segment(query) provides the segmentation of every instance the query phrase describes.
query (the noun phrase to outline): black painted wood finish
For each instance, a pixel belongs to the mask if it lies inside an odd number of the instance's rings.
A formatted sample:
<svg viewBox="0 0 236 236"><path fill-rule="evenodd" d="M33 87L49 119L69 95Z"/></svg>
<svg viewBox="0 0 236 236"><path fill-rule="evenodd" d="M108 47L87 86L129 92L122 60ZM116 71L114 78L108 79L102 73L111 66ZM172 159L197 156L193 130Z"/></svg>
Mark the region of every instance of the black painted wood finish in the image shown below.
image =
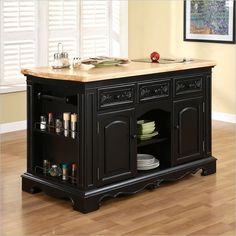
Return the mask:
<svg viewBox="0 0 236 236"><path fill-rule="evenodd" d="M203 175L208 175L216 172L216 160L211 153L211 67L197 69L139 76L87 83L45 79L31 76L27 76L27 123L28 127L27 134L27 172L22 175L22 190L31 193L42 191L52 196L71 199L74 209L86 213L98 209L101 202L105 197L116 197L123 194L133 194L147 188L152 189L158 187L162 182L178 180L201 169ZM37 125L41 115L49 112L53 112L58 115L64 112L74 112L78 114L79 119L76 138L66 137L47 131L43 132L39 130ZM45 158L56 164L67 163L76 163L78 167L76 183L65 182L60 179L43 174L41 170ZM148 119L155 120L159 135L151 140L145 141L138 140L136 122L140 119ZM159 159L161 164L158 168L147 171L137 171L137 153L146 153L154 155Z"/></svg>
<svg viewBox="0 0 236 236"><path fill-rule="evenodd" d="M174 111L175 121L174 119L175 127L175 132L174 134L175 138L174 145L175 155L174 153L175 160L175 164L179 164L190 161L194 160L199 159L203 156L204 147L203 134L204 130L203 121L204 110L203 112L203 101L202 97L199 98L187 99L174 102Z"/></svg>
<svg viewBox="0 0 236 236"><path fill-rule="evenodd" d="M110 183L129 178L135 176L136 172L136 154L135 147L136 149L135 126L136 125L133 121L132 117L134 117L134 109L127 110L123 110L116 112L106 113L99 115L98 122L98 157L99 161L98 170L98 181L102 184Z"/></svg>

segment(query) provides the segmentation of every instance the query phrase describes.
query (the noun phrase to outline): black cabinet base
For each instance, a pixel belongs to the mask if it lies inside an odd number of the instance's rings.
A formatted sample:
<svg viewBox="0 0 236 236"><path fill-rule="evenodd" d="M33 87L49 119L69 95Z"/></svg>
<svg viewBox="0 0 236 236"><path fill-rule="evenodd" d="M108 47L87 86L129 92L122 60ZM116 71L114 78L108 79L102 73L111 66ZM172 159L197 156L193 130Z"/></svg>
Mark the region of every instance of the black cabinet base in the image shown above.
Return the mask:
<svg viewBox="0 0 236 236"><path fill-rule="evenodd" d="M127 180L97 188L85 191L80 190L76 187L70 186L65 185L59 182L49 181L43 177L36 176L30 173L26 173L22 175L22 190L29 193L36 193L42 191L51 196L59 198L66 198L71 200L74 209L83 213L91 212L97 210L102 200L107 197L116 197L120 195L128 195L136 193L144 189L153 189L159 187L162 182L173 181L179 180L190 174L193 174L202 169L202 175L208 175L216 173L216 159L213 157L209 157L203 159L192 162L163 170L155 171L154 170L150 171L141 172L137 177L133 178Z"/></svg>

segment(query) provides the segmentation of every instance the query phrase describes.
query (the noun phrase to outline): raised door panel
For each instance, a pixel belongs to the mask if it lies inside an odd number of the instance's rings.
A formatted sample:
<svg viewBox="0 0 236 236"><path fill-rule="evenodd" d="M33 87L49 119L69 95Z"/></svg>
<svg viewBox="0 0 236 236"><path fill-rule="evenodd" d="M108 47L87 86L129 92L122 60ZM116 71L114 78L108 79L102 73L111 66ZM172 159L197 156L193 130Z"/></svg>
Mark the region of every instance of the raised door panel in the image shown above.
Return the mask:
<svg viewBox="0 0 236 236"><path fill-rule="evenodd" d="M204 131L203 130L204 126L203 125L203 102L202 98L198 98L194 99L183 100L178 102L175 102L174 107L174 113L175 117L174 120L175 124L174 139L174 164L180 164L192 161L203 157L203 151L204 147L203 136Z"/></svg>
<svg viewBox="0 0 236 236"><path fill-rule="evenodd" d="M98 140L99 160L98 179L100 184L105 184L115 182L135 175L136 171L136 162L135 145L136 145L133 134L135 133L134 120L134 110L132 109L130 110L121 111L119 112L107 113L99 117L99 131Z"/></svg>

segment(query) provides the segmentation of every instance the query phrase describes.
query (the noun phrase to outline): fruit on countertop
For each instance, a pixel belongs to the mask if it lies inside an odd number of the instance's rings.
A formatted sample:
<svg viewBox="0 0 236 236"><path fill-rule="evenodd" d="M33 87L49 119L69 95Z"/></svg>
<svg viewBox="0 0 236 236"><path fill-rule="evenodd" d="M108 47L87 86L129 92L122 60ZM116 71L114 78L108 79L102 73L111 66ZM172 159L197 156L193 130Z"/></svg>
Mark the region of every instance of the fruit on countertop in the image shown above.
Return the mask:
<svg viewBox="0 0 236 236"><path fill-rule="evenodd" d="M158 62L158 61L160 58L160 54L157 52L155 51L150 54L150 59L151 57L152 62Z"/></svg>

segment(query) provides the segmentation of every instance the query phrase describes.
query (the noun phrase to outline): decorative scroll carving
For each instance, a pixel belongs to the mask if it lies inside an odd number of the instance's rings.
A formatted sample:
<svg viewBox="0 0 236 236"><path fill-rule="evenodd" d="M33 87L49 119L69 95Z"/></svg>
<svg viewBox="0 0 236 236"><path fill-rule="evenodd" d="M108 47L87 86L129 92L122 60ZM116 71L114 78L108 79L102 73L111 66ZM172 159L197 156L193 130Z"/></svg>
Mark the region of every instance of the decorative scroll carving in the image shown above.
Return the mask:
<svg viewBox="0 0 236 236"><path fill-rule="evenodd" d="M169 97L169 82L165 82L161 83L158 83L145 85L141 85L140 88L139 92L140 100L141 101L155 99L165 97Z"/></svg>
<svg viewBox="0 0 236 236"><path fill-rule="evenodd" d="M112 191L111 193L107 193L103 195L100 196L99 200L100 204L104 198L109 198L107 197L115 198L121 195L130 195L135 194L144 190L145 189L153 190L161 186L162 183L167 182L172 182L177 181L184 178L185 177L192 174L196 174L201 168L196 168L188 171L184 171L176 173L173 176L161 178L158 178L148 183L140 183L133 187L128 191L122 190L124 191Z"/></svg>
<svg viewBox="0 0 236 236"><path fill-rule="evenodd" d="M193 92L197 92L202 91L202 78L196 78L194 79L190 79L180 80L176 81L175 91L176 95L189 93Z"/></svg>
<svg viewBox="0 0 236 236"><path fill-rule="evenodd" d="M99 96L99 106L100 108L107 107L124 104L131 103L135 102L134 101L134 91L133 87L130 87L128 88L112 90L107 91L107 90L100 91Z"/></svg>

